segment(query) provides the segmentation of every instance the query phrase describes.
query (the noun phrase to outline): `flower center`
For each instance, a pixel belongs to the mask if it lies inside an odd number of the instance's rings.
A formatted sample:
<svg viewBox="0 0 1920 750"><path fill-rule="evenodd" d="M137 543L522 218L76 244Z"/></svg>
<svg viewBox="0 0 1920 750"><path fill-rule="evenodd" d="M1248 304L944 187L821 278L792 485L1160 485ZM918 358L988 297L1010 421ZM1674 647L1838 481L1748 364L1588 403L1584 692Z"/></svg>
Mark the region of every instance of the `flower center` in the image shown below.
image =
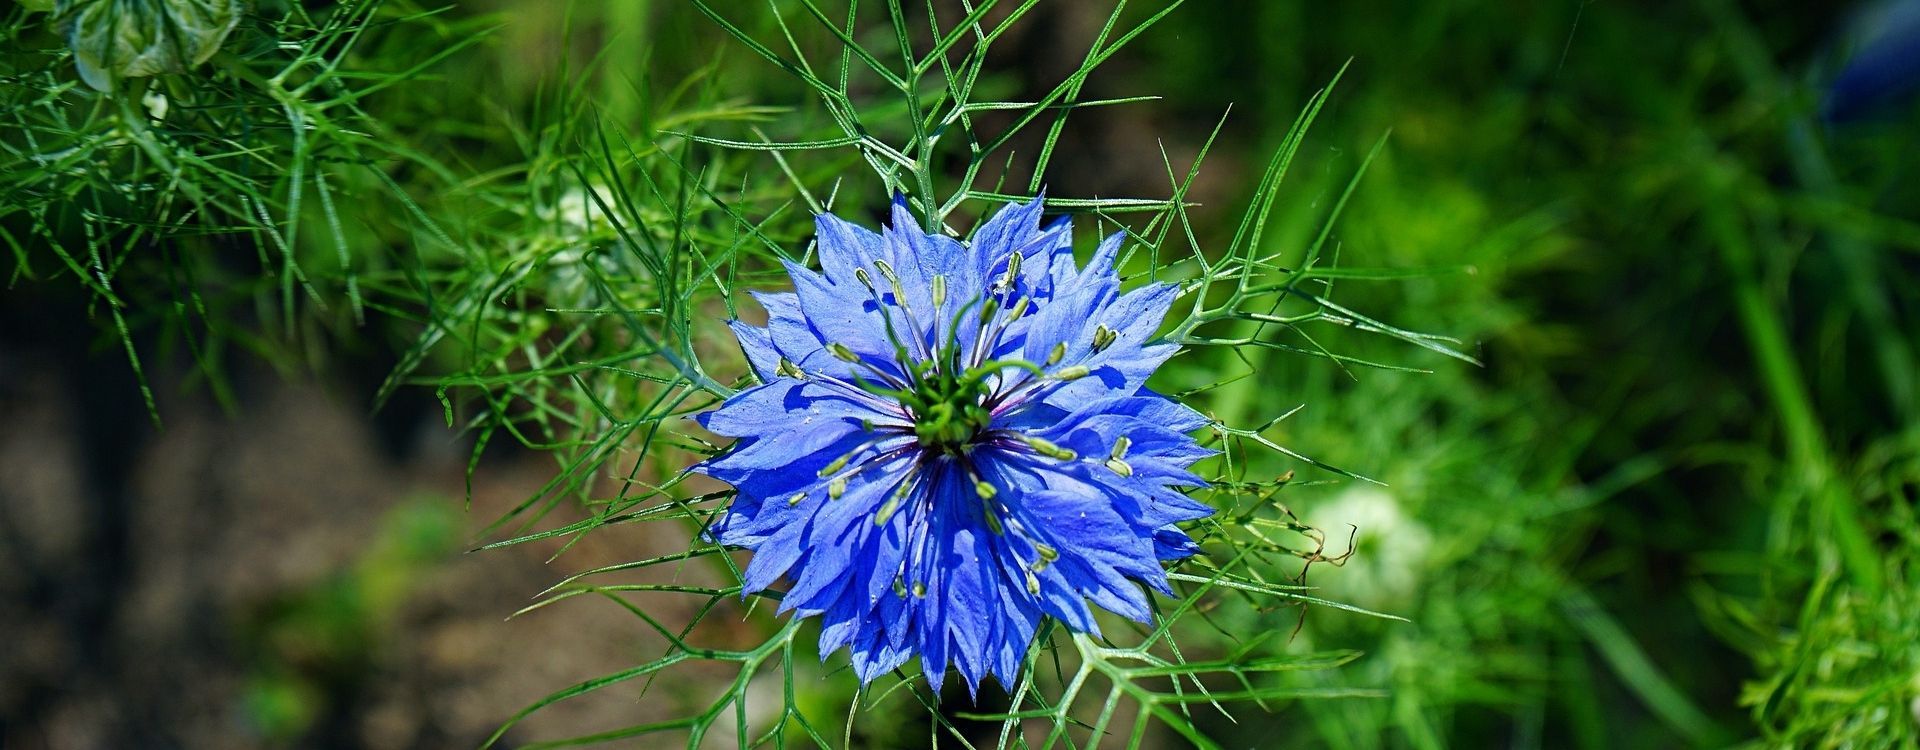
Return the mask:
<svg viewBox="0 0 1920 750"><path fill-rule="evenodd" d="M966 451L977 435L986 430L991 420L991 413L982 405L990 391L982 378L959 376L941 370L920 379L903 401L914 416L914 432L923 450L948 455L958 455Z"/></svg>

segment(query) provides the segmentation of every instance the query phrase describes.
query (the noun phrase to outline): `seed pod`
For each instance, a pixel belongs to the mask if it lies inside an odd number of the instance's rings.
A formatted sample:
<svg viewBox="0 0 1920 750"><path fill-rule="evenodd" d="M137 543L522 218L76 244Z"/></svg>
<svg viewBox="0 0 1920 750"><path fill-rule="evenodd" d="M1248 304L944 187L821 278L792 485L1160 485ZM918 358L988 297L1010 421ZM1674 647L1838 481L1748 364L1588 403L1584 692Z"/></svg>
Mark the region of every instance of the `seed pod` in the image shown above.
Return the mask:
<svg viewBox="0 0 1920 750"><path fill-rule="evenodd" d="M58 0L56 7L81 78L94 89L109 93L118 79L182 72L213 57L244 12L245 0Z"/></svg>

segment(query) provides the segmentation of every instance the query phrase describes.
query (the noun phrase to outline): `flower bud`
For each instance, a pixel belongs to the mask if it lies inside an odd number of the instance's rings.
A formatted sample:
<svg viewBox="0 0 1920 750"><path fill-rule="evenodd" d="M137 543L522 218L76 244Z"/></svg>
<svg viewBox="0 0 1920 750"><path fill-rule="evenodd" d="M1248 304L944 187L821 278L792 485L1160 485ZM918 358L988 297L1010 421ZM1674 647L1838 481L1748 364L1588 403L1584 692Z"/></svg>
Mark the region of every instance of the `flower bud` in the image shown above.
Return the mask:
<svg viewBox="0 0 1920 750"><path fill-rule="evenodd" d="M245 7L244 0L59 0L57 6L81 78L94 89L110 93L118 79L182 72L213 57L238 22Z"/></svg>

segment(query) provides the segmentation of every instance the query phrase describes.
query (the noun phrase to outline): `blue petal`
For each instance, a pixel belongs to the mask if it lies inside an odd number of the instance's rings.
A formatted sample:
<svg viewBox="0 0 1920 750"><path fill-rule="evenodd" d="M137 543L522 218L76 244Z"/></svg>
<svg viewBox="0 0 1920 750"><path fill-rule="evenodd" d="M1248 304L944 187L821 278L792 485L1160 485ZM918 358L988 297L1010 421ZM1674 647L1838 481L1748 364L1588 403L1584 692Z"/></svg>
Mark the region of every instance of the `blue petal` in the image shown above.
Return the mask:
<svg viewBox="0 0 1920 750"><path fill-rule="evenodd" d="M847 588L828 610L822 614L822 628L818 643L818 650L823 660L832 652L854 641L869 624L866 616L870 607L853 588Z"/></svg>
<svg viewBox="0 0 1920 750"><path fill-rule="evenodd" d="M1150 543L1136 535L1132 527L1101 497L1047 490L1029 493L1021 499L1024 513L1055 540L1061 557L1050 568L1058 566L1079 591L1111 611L1144 622L1148 616L1147 602L1137 585L1128 580L1119 568L1128 568L1128 572L1141 573L1135 561L1152 558Z"/></svg>
<svg viewBox="0 0 1920 750"><path fill-rule="evenodd" d="M768 324L766 328L768 338L778 353L797 364L821 349L822 345L801 312L797 295L790 293L756 293L751 295L768 312Z"/></svg>
<svg viewBox="0 0 1920 750"><path fill-rule="evenodd" d="M870 267L874 260L886 258L885 242L879 234L845 221L829 213L816 214L816 229L817 245L821 266L827 277L837 285L854 286L858 284L854 271L859 268ZM869 268L868 275L873 275L874 271Z"/></svg>
<svg viewBox="0 0 1920 750"><path fill-rule="evenodd" d="M737 443L729 453L704 465L703 471L724 481L732 481L718 472L772 469L788 465L828 447L862 429L856 422L840 418L809 415L793 420L781 433L765 435Z"/></svg>
<svg viewBox="0 0 1920 750"><path fill-rule="evenodd" d="M990 533L983 524L956 528L950 541L949 556L943 563L948 570L944 595L947 612L947 627L955 647L955 660L971 694L976 691L987 664L987 652L995 620L999 617L996 566L991 566L992 554L987 538Z"/></svg>
<svg viewBox="0 0 1920 750"><path fill-rule="evenodd" d="M1200 547L1185 532L1175 527L1167 526L1155 531L1154 538L1156 556L1163 561L1184 559L1198 553Z"/></svg>
<svg viewBox="0 0 1920 750"><path fill-rule="evenodd" d="M767 329L749 325L741 321L731 320L728 324L755 374L763 382L773 381L781 354L774 346L771 336Z"/></svg>
<svg viewBox="0 0 1920 750"><path fill-rule="evenodd" d="M793 429L795 423L810 424L818 420L837 419L855 422L865 419L877 424L907 424L903 418L874 409L871 405L854 401L845 392L807 381L783 378L738 392L716 409L697 416L701 425L716 434L733 437L745 437L784 432Z"/></svg>
<svg viewBox="0 0 1920 750"><path fill-rule="evenodd" d="M704 465L699 470L733 484L743 496L772 500L731 507L722 525L724 543L753 546L777 526L790 523L822 523L816 519L824 504L838 509L840 501L831 498L832 477L821 477L822 469L842 456L855 456L849 465L856 465L907 440L901 437L874 445L866 432L852 433L826 449L813 453L794 463L767 470L734 473ZM883 469L852 475L842 498L863 496L867 483L891 483L897 478ZM845 525L830 514L824 523ZM811 544L810 540L803 537L802 544Z"/></svg>
<svg viewBox="0 0 1920 750"><path fill-rule="evenodd" d="M976 229L970 241L971 246L977 249L977 259L984 262L980 269L982 278L996 278L1002 274L1012 253L1025 248L1034 237L1042 211L1044 194L1024 204L1014 203L1002 207ZM1023 277L1027 268L1023 262Z"/></svg>
<svg viewBox="0 0 1920 750"><path fill-rule="evenodd" d="M798 542L806 524L792 523L782 527L764 543L756 548L747 568L743 573L742 594L746 594L766 589L788 571L801 557L803 548Z"/></svg>
<svg viewBox="0 0 1920 750"><path fill-rule="evenodd" d="M854 669L862 684L870 683L873 679L899 668L913 655L913 649L902 636L910 627L913 617L904 599L896 596L888 596L883 599L873 618L883 626L863 630L855 640L850 649Z"/></svg>
<svg viewBox="0 0 1920 750"><path fill-rule="evenodd" d="M885 326L879 312L869 309L869 294L860 285L836 286L812 271L788 262L787 267L792 277L800 308L821 344L841 344L878 362L891 362L893 349L885 334ZM821 349L801 363L809 369L837 374L851 374L853 367Z"/></svg>

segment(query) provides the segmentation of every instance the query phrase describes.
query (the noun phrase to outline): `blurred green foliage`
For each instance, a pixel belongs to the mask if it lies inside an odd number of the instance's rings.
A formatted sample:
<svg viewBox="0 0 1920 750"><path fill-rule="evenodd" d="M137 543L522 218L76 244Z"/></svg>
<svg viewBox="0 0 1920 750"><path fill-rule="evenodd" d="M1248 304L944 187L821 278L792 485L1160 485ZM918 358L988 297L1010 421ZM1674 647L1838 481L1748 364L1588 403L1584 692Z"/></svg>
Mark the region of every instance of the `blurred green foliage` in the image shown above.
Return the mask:
<svg viewBox="0 0 1920 750"><path fill-rule="evenodd" d="M1358 524L1361 547L1349 569L1314 574L1335 598L1394 584L1398 606L1357 599L1412 618L1416 625L1310 617L1302 639L1372 652L1340 680L1392 688L1385 703L1307 703L1317 744L1343 747L1720 745L1749 736L1768 746L1912 746L1920 734L1913 653L1915 467L1913 333L1920 321L1914 172L1916 111L1910 102L1865 121L1834 125L1818 120L1819 88L1849 49L1845 16L1821 5L1705 2L1662 5L1366 2L1333 9L1253 2L1175 18L1142 71L1159 85L1212 81L1167 105L1200 111L1234 102L1274 124L1279 107L1352 55L1352 81L1330 104L1318 159L1350 165L1376 131L1392 128L1392 144L1342 219L1343 250L1376 265L1466 268L1464 274L1387 287L1346 286L1347 297L1480 342L1485 370L1445 369L1420 377L1288 367L1250 390L1308 404L1288 438L1392 485L1375 499L1345 487L1304 489L1295 509L1317 525Z"/></svg>
<svg viewBox="0 0 1920 750"><path fill-rule="evenodd" d="M261 603L246 621L236 625L251 672L242 697L242 713L258 738L279 743L311 735L314 725L364 691L367 681L377 677L371 668L392 633L397 613L435 566L445 564L459 549L462 522L458 510L446 497L408 499L389 511L354 563L306 589L287 592L274 600Z"/></svg>

